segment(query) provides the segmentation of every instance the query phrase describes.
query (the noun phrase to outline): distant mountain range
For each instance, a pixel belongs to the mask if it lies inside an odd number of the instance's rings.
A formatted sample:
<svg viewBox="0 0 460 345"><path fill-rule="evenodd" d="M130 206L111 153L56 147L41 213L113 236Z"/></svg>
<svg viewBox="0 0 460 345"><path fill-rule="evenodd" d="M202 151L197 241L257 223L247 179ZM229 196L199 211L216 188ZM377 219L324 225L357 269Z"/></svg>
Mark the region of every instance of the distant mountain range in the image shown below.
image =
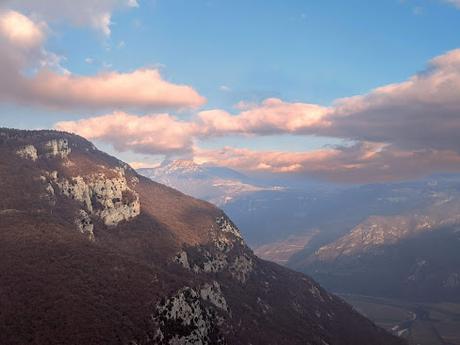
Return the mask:
<svg viewBox="0 0 460 345"><path fill-rule="evenodd" d="M155 181L177 189L184 193L213 203L218 206L222 206L243 195L265 190L276 190L277 187L256 184L253 180L242 174L234 170L223 167L209 166L199 165L190 160L175 160L173 161L164 161L159 167L153 168L145 168L137 169L138 173Z"/></svg>
<svg viewBox="0 0 460 345"><path fill-rule="evenodd" d="M460 177L453 175L441 175L418 181L357 186L339 186L311 185L307 188L293 188L286 183L283 188L258 187L253 189L247 188L244 193L235 193L221 205L240 228L257 254L264 258L310 274L333 291L424 300L460 300L460 247ZM206 194L198 192L217 177L206 172L201 179L182 173L182 169L174 169L174 180L168 180L170 185L187 192L177 181L194 181L195 190L187 190L191 194L206 198ZM232 171L232 181L237 184L257 185L244 176ZM152 178L161 181L167 179L169 169L158 169ZM195 166L195 173L204 168Z"/></svg>
<svg viewBox="0 0 460 345"><path fill-rule="evenodd" d="M196 199L139 175L126 164L96 149L92 144L80 137L61 132L0 129L0 181L2 189L0 206L0 344L17 345L31 344L40 345L157 345L271 344L352 345L403 345L404 341L379 328L339 298L327 292L308 276L260 259L247 246L238 229L225 213L210 203Z"/></svg>
<svg viewBox="0 0 460 345"><path fill-rule="evenodd" d="M401 212L396 215L372 215L325 245L305 248L291 257L288 266L311 274L331 290L336 291L367 295L400 298L407 300L432 301L460 301L460 183L441 183L428 186L429 204L424 206Z"/></svg>
<svg viewBox="0 0 460 345"><path fill-rule="evenodd" d="M297 238L302 244L308 238L317 242L325 243L345 233L347 228L351 228L373 214L391 215L409 209L423 206L426 201L420 190L418 185L376 185L352 187L332 186L325 184L294 185L289 181L278 180L276 186L269 180L250 178L231 169L198 165L189 161L169 161L156 168L137 170L140 174L177 189L189 195L207 200L221 206L232 218L239 227L250 245L258 251L263 246L260 254L266 251L270 252L270 244L278 247L277 251L281 253L283 243L289 242L290 248ZM270 259L279 262L285 262L287 254L281 254L283 258L279 260L271 254ZM315 237L310 235L316 233Z"/></svg>

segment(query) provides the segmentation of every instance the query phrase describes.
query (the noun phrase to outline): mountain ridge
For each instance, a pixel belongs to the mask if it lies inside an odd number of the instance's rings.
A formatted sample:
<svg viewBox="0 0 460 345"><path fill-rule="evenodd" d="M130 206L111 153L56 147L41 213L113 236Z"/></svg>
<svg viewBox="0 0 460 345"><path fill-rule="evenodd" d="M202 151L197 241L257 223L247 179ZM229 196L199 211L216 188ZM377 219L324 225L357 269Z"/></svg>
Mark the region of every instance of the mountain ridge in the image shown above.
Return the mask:
<svg viewBox="0 0 460 345"><path fill-rule="evenodd" d="M391 216L371 216L338 238L318 248L315 252L306 255L298 254L290 259L289 267L309 273L333 291L364 294L376 296L402 298L409 300L432 301L458 301L460 286L458 266L460 259L455 248L460 242L459 230L460 222L459 214L460 208L459 198L454 190L449 194L439 193L431 206L414 210Z"/></svg>
<svg viewBox="0 0 460 345"><path fill-rule="evenodd" d="M141 168L137 169L138 173L155 181L179 190L186 194L197 198L206 200L218 206L222 206L236 198L249 193L266 190L273 190L275 187L258 184L250 178L241 173L229 168L214 166L200 165L191 160L164 160L158 167L152 168Z"/></svg>
<svg viewBox="0 0 460 345"><path fill-rule="evenodd" d="M222 211L209 203L195 199L139 175L126 164L99 151L85 139L64 132L0 129L0 178L3 196L0 200L0 272L2 283L0 291L0 343L15 345L28 344L121 344L126 345L177 344L302 344L320 345L399 344L405 343L375 326L340 299L328 293L309 277L257 258L246 245L235 225Z"/></svg>

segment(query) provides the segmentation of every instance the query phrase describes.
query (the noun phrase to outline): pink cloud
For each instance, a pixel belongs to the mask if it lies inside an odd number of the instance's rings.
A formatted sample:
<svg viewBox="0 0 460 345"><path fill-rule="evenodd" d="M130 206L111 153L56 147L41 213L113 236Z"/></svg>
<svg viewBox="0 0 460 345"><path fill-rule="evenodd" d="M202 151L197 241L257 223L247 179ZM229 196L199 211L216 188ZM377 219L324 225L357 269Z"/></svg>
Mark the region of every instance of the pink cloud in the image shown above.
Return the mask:
<svg viewBox="0 0 460 345"><path fill-rule="evenodd" d="M43 30L46 24L42 23L36 23L20 13L10 10L8 11L0 12L0 32L4 38L10 43L21 48L27 48L36 47L41 45L45 37Z"/></svg>
<svg viewBox="0 0 460 345"><path fill-rule="evenodd" d="M42 70L32 78L22 77L19 81L24 94L10 96L16 98L20 101L61 108L89 108L94 109L117 108L155 109L162 108L175 108L198 107L206 101L193 88L183 85L177 85L163 80L157 70L147 69L141 69L128 73L109 72L89 77L66 74L58 74L49 70Z"/></svg>
<svg viewBox="0 0 460 345"><path fill-rule="evenodd" d="M460 66L460 50L457 49L433 59L425 72L415 75L406 81L378 88L366 95L343 99L336 102L334 114L330 116L331 126L323 134L351 139L390 143L403 149L421 149L454 150L460 152L460 141L456 139L456 134L460 129Z"/></svg>
<svg viewBox="0 0 460 345"><path fill-rule="evenodd" d="M74 75L60 66L60 57L45 50L42 45L46 37L46 24L33 21L29 18L15 11L0 12L0 46L3 50L0 56L0 99L5 101L63 109L133 109L148 110L168 108L195 108L205 103L205 98L200 95L190 86L174 84L163 79L157 69L138 69L128 73L112 72L107 72L92 76L80 76Z"/></svg>
<svg viewBox="0 0 460 345"><path fill-rule="evenodd" d="M239 107L244 109L241 113L235 116L221 110L210 110L200 112L198 116L201 123L206 129L209 135L215 135L235 133L266 134L283 133L295 133L300 132L306 128L323 126L327 126L325 119L326 115L330 113L330 109L318 105L302 103L287 103L279 99L271 98L264 101L259 105L239 105Z"/></svg>
<svg viewBox="0 0 460 345"><path fill-rule="evenodd" d="M275 99L269 99L257 105L243 105L239 114L233 114L220 110L209 110L198 113L200 122L210 136L233 134L267 135L276 134L315 135L379 143L383 142L392 144L404 149L431 149L460 151L460 141L455 138L460 129L460 48L437 57L431 61L427 70L403 82L392 84L377 88L366 94L337 100L329 107L306 103L290 103Z"/></svg>
<svg viewBox="0 0 460 345"><path fill-rule="evenodd" d="M75 133L92 140L100 140L112 144L118 151L126 151L130 150L137 153L156 154L184 154L192 151L193 147L193 139L198 130L197 126L192 123L181 121L167 114L161 114L142 116L129 115L123 112L116 112L112 114L74 121L67 121L56 123L55 128L61 130Z"/></svg>
<svg viewBox="0 0 460 345"><path fill-rule="evenodd" d="M227 147L220 150L209 151L203 150L196 151L195 161L202 163L208 163L222 165L249 172L266 172L278 174L288 174L303 175L331 181L346 183L362 183L383 182L401 180L407 180L439 172L460 172L460 155L452 151L437 151L433 150L411 151L402 151L390 146L385 146L368 143L360 143L352 146L304 152L257 151Z"/></svg>

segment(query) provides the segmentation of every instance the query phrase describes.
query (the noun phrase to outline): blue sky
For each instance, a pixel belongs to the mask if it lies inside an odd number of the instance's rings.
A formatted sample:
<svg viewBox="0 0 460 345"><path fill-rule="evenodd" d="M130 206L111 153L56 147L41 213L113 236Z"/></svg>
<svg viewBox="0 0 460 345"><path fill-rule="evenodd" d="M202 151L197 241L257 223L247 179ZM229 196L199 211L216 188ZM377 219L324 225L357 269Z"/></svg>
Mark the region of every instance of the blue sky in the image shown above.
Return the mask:
<svg viewBox="0 0 460 345"><path fill-rule="evenodd" d="M208 101L200 107L191 110L175 109L167 111L181 119L193 117L196 112L209 109L220 109L236 115L239 111L234 106L239 102L258 103L268 98L277 98L287 102L300 102L328 106L339 98L366 94L376 87L401 82L426 69L430 59L460 47L460 10L450 3L440 0L331 1L231 0L138 0L138 7L114 6L111 10L111 34L107 35L87 25L77 25L63 17L47 21L49 28L44 48L62 57L59 65L75 75L92 76L105 71L128 73L140 68L159 69L163 78L171 83L189 85ZM269 135L253 136L229 135L197 139L203 148L216 148L224 146L243 147L261 150L314 150L329 144L339 144L352 138L311 135L292 135L284 133ZM82 119L109 113L106 109L56 109L34 105L22 106L19 102L3 101L0 105L0 126L26 128L52 128L56 122ZM148 159L144 153L118 152L111 147L111 143L101 141L100 145L127 160ZM41 13L20 5L13 0L5 5L33 18L47 17ZM149 109L135 113L140 116L156 111Z"/></svg>
<svg viewBox="0 0 460 345"><path fill-rule="evenodd" d="M389 83L403 80L425 67L427 61L433 57L460 46L460 36L456 33L460 28L460 12L441 2L388 0L382 1L301 1L261 0L242 1L159 0L140 2L140 8L115 13L112 37L108 41L95 35L91 31L70 29L65 31L50 42L49 47L67 56L69 69L82 74L94 73L100 66L88 66L84 61L87 56L124 72L143 66L160 65L167 79L192 85L209 99L206 107L229 107L243 99L258 100L269 97L326 104L337 98L366 92L375 87ZM218 87L227 85L233 92L222 92ZM124 49L116 48L120 42L124 42Z"/></svg>

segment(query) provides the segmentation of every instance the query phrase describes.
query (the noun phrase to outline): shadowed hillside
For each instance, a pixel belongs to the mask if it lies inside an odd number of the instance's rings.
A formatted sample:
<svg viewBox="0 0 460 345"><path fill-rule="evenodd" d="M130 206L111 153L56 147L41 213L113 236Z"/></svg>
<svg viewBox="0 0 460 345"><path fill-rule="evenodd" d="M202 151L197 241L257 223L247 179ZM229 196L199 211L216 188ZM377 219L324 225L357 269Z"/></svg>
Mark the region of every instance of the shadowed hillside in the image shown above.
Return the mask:
<svg viewBox="0 0 460 345"><path fill-rule="evenodd" d="M208 203L194 199L174 190L141 177L127 165L99 151L90 143L79 137L60 132L44 131L21 131L2 129L0 133L0 178L3 197L0 202L0 344L36 344L282 344L402 344L400 340L379 329L341 300L329 294L306 276L258 259L245 244L238 230L222 211Z"/></svg>

